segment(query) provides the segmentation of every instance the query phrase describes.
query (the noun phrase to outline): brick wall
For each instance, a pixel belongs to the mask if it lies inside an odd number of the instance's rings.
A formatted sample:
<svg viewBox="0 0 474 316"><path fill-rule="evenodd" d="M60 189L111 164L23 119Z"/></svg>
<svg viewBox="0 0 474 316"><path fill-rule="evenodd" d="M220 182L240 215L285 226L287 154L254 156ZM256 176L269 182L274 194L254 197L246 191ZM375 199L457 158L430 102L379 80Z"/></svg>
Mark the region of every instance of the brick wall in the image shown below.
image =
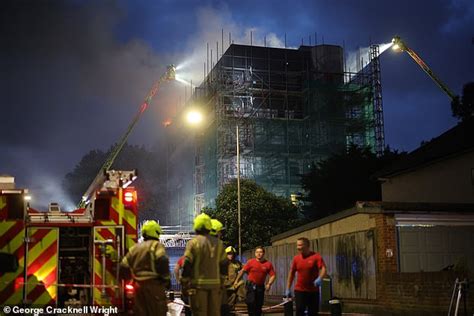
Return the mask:
<svg viewBox="0 0 474 316"><path fill-rule="evenodd" d="M395 223L394 215L375 214L376 230L376 248L377 270L378 273L393 272L398 272L397 261L398 261L397 256L397 235ZM391 257L387 255L387 251L391 251L392 255Z"/></svg>
<svg viewBox="0 0 474 316"><path fill-rule="evenodd" d="M380 275L377 281L383 283L383 292L379 293L377 301L388 310L411 311L421 311L429 313L440 312L447 314L456 278L454 272L448 271L440 272L395 273L385 273ZM474 295L471 294L467 296L468 300L467 304L469 313L474 312Z"/></svg>
<svg viewBox="0 0 474 316"><path fill-rule="evenodd" d="M383 306L385 311L406 311L410 314L415 314L423 312L430 314L439 313L447 314L456 277L453 271L427 272L405 273L399 273L398 264L397 233L394 216L390 214L375 214L376 228L376 238L377 278L376 283L377 293L377 297L376 301L378 305ZM468 311L474 312L474 295L468 295ZM394 252L392 257L387 256L387 249L391 249Z"/></svg>

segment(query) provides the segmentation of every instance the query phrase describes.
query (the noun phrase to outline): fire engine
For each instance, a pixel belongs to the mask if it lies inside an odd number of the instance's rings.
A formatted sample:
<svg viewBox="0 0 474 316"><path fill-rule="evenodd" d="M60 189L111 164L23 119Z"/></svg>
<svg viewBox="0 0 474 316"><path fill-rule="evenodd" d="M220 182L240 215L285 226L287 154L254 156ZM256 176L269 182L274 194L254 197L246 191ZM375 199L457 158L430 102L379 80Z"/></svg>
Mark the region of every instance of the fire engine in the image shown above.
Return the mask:
<svg viewBox="0 0 474 316"><path fill-rule="evenodd" d="M110 169L127 140L131 132L163 82L175 80L175 66L170 64L167 70L153 86L124 134L112 151L75 210L64 212L58 203L50 203L47 211L38 211L29 206L27 189L15 189L13 177L0 177L0 267L0 297L0 305L44 306L49 305L61 307L72 306L114 306L128 311L133 300L133 286L119 279L119 266L121 258L137 241L137 192L131 185L137 177L136 171L119 171Z"/></svg>
<svg viewBox="0 0 474 316"><path fill-rule="evenodd" d="M52 305L62 307L92 305L126 307L126 297L133 288L127 287L118 277L121 256L137 242L137 191L129 185L136 177L136 171L120 171L110 170L105 173L103 183L96 191L92 202L85 207L68 212L62 211L57 203L51 203L47 212L41 212L29 207L25 197L28 191L19 189L9 188L0 190L0 252L12 254L18 259L18 267L13 271L4 273L1 278L0 291L0 305L17 305L24 304L34 306Z"/></svg>

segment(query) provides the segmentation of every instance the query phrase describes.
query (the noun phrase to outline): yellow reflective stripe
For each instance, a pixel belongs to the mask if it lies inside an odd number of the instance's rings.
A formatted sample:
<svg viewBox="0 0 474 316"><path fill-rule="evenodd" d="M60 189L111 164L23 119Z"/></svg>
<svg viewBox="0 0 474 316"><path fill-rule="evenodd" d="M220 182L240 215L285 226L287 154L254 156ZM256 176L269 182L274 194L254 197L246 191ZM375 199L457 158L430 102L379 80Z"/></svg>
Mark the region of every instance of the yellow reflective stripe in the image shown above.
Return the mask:
<svg viewBox="0 0 474 316"><path fill-rule="evenodd" d="M101 305L102 303L102 298L101 300L102 294L100 288L94 287L93 292L93 297L95 305Z"/></svg>
<svg viewBox="0 0 474 316"><path fill-rule="evenodd" d="M220 261L223 259L220 256L223 249L222 247L223 245L219 239L217 241L217 246L216 261L216 265L218 269L218 275L220 275Z"/></svg>
<svg viewBox="0 0 474 316"><path fill-rule="evenodd" d="M158 247L158 248L155 252L155 258L159 258L165 255L166 255L166 253L164 249L164 247Z"/></svg>
<svg viewBox="0 0 474 316"><path fill-rule="evenodd" d="M151 264L151 269L154 274L156 274L155 262L156 260L155 253L155 249L158 243L158 241L152 241L152 243L150 249L150 256Z"/></svg>
<svg viewBox="0 0 474 316"><path fill-rule="evenodd" d="M38 241L34 247L30 249L28 249L28 262L27 264L29 265L35 261L43 252L46 249L50 246L57 241L57 230L55 229L43 228L49 230L51 230L39 241ZM31 237L35 232L39 230L40 229L33 229L29 231Z"/></svg>
<svg viewBox="0 0 474 316"><path fill-rule="evenodd" d="M3 304L20 304L22 301L23 296L23 292L20 286L20 289L12 293L12 295L4 302L1 303Z"/></svg>
<svg viewBox="0 0 474 316"><path fill-rule="evenodd" d="M154 247L160 242L155 242L157 243L153 243L150 249L151 265L152 271L141 271L135 274L134 275L134 279L141 281L151 279L155 279L159 277L159 274L157 273L156 272L154 260Z"/></svg>
<svg viewBox="0 0 474 316"><path fill-rule="evenodd" d="M0 210L1 210L7 205L6 200L7 199L6 196L0 196Z"/></svg>
<svg viewBox="0 0 474 316"><path fill-rule="evenodd" d="M54 297L50 297L50 293L48 291L44 291L33 303L32 301L32 306L42 305L50 303L51 300L56 298Z"/></svg>
<svg viewBox="0 0 474 316"><path fill-rule="evenodd" d="M111 211L117 213L119 222L115 224L123 225L124 207L123 203L121 203L122 189L122 188L120 188L117 196L111 198Z"/></svg>
<svg viewBox="0 0 474 316"><path fill-rule="evenodd" d="M14 221L3 221L5 222L0 222L0 227L2 230L2 232L6 232L17 223Z"/></svg>
<svg viewBox="0 0 474 316"><path fill-rule="evenodd" d="M24 240L24 229L22 229L13 239L8 242L7 243L0 251L2 252L6 252L12 254L16 252L23 244ZM1 230L4 231L8 231L6 230Z"/></svg>
<svg viewBox="0 0 474 316"><path fill-rule="evenodd" d="M24 246L24 242L25 232L24 228L20 228L22 229L9 241L8 240L6 244L0 251L1 252L5 252L10 254L14 254L20 247ZM15 272L5 274L1 276L0 288L0 292L12 284L17 277L20 277L23 273L24 256L18 259L19 267ZM6 232L10 230L16 223L16 221L4 221L0 223L0 232ZM14 297L13 292L12 295L5 300L4 304L19 304L21 301L21 297Z"/></svg>
<svg viewBox="0 0 474 316"><path fill-rule="evenodd" d="M131 225L134 229L136 226L136 217L132 210L125 209L124 216L125 221Z"/></svg>
<svg viewBox="0 0 474 316"><path fill-rule="evenodd" d="M194 258L193 267L194 265L194 272L193 276L196 276L200 274L199 272L200 260L201 262L200 246L199 241L198 243L196 239L196 242L194 243L196 254Z"/></svg>
<svg viewBox="0 0 474 316"><path fill-rule="evenodd" d="M142 277L134 276L134 279L138 281L143 281L153 279L157 279L157 277L156 276L150 277L152 276L146 276Z"/></svg>
<svg viewBox="0 0 474 316"><path fill-rule="evenodd" d="M40 282L52 272L55 268L57 264L57 253L51 257L35 274L38 280L38 282ZM51 298L55 299L56 297L56 286L52 285L47 286L47 290ZM58 283L57 282L56 277L52 282L52 284Z"/></svg>
<svg viewBox="0 0 474 316"><path fill-rule="evenodd" d="M136 242L135 241L136 235L132 235L128 234L126 236L126 249L131 249L134 245L135 247Z"/></svg>
<svg viewBox="0 0 474 316"><path fill-rule="evenodd" d="M139 280L150 279L154 279L159 277L160 276L156 273L155 273L148 271L143 271L134 275L134 279Z"/></svg>
<svg viewBox="0 0 474 316"><path fill-rule="evenodd" d="M197 279L193 280L194 285L195 284L202 285L209 285L220 284L220 278L216 279Z"/></svg>
<svg viewBox="0 0 474 316"><path fill-rule="evenodd" d="M121 264L123 267L130 268L128 260L126 255L122 260Z"/></svg>
<svg viewBox="0 0 474 316"><path fill-rule="evenodd" d="M126 248L129 249L134 245L135 245L135 240L137 236L136 234L137 226L137 218L133 211L126 209L124 209L124 215L123 220L129 224L131 226L133 230L131 231L126 232Z"/></svg>
<svg viewBox="0 0 474 316"><path fill-rule="evenodd" d="M156 269L155 264L157 259L165 255L166 255L166 253L164 247L160 247L160 242L158 241L153 241L151 246L150 249L151 264L151 268L154 273L156 273Z"/></svg>

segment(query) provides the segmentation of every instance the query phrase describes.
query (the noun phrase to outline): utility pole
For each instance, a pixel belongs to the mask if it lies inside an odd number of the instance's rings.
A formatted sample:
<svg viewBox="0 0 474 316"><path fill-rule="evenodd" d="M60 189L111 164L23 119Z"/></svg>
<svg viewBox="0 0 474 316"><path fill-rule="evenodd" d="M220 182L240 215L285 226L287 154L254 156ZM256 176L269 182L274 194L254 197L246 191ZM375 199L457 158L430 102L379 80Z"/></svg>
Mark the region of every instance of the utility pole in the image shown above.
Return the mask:
<svg viewBox="0 0 474 316"><path fill-rule="evenodd" d="M239 127L237 122L236 127L236 141L237 163L237 202L238 224L238 243L239 259L242 260L241 241L241 209L240 188L240 156L239 135Z"/></svg>

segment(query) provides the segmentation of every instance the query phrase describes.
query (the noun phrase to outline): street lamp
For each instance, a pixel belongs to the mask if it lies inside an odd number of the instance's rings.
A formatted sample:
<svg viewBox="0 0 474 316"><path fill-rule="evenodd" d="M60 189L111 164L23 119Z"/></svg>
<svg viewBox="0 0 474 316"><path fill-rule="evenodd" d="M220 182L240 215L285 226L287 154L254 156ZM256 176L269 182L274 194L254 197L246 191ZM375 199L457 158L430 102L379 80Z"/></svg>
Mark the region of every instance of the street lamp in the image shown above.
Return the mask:
<svg viewBox="0 0 474 316"><path fill-rule="evenodd" d="M237 174L237 203L238 225L238 243L239 259L242 260L241 241L241 205L240 184L240 154L239 127L237 122L236 127L236 142Z"/></svg>
<svg viewBox="0 0 474 316"><path fill-rule="evenodd" d="M189 124L196 125L201 123L203 119L203 114L196 110L191 110L187 113L186 118Z"/></svg>
<svg viewBox="0 0 474 316"><path fill-rule="evenodd" d="M240 180L240 151L239 130L239 126L236 122L236 148L237 170L237 204L238 226L238 246L239 258L242 258L242 247L241 226L241 203ZM187 122L193 125L199 125L203 120L203 115L199 110L193 109L187 112L186 117Z"/></svg>
<svg viewBox="0 0 474 316"><path fill-rule="evenodd" d="M204 119L203 115L199 107L193 106L191 109L187 110L186 115L185 113L187 123L195 128L198 128L202 123ZM197 214L197 207L196 198L194 198L194 210L193 212L195 217ZM196 147L195 149L195 156L196 154Z"/></svg>

